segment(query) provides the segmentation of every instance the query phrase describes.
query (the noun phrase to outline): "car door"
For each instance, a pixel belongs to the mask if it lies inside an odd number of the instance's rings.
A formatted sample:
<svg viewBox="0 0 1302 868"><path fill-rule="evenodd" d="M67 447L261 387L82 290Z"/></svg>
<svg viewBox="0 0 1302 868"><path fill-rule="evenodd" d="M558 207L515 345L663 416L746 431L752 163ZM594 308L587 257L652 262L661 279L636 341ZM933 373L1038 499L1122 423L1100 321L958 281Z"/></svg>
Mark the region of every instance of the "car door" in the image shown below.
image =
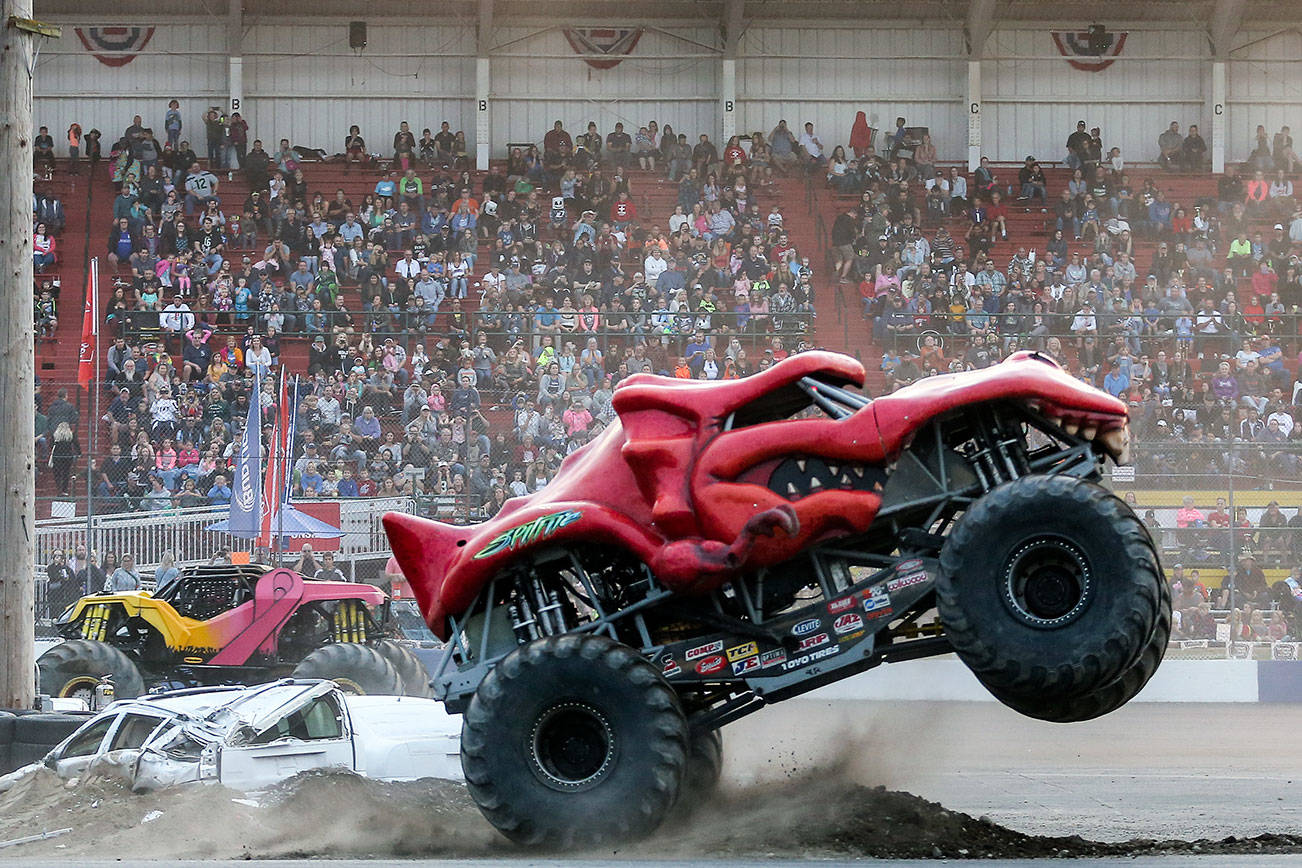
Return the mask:
<svg viewBox="0 0 1302 868"><path fill-rule="evenodd" d="M107 713L93 719L71 735L64 743L55 749L47 760L47 764L52 762L54 770L62 777L67 778L77 776L86 769L94 758L100 754L109 734L118 722L123 713Z"/></svg>
<svg viewBox="0 0 1302 868"><path fill-rule="evenodd" d="M218 764L220 783L234 789L252 791L263 789L305 770L335 767L352 769L355 765L353 742L339 692L332 690L324 695L314 696L305 704L291 709L274 721L260 723L257 735L241 744L226 743L220 746Z"/></svg>

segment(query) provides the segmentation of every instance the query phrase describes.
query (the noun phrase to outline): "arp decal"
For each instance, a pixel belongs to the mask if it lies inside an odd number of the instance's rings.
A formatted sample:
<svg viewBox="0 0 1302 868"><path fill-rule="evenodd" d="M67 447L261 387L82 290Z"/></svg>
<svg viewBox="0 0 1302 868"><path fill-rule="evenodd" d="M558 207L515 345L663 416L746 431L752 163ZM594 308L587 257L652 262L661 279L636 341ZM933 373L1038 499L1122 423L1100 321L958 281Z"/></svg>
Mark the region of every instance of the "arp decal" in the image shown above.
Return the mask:
<svg viewBox="0 0 1302 868"><path fill-rule="evenodd" d="M718 672L724 668L727 661L721 656L717 655L713 655L702 660L696 665L695 670L698 674L707 675Z"/></svg>
<svg viewBox="0 0 1302 868"><path fill-rule="evenodd" d="M689 650L684 655L684 659L688 662L704 657L721 652L723 648L723 643L721 639Z"/></svg>
<svg viewBox="0 0 1302 868"><path fill-rule="evenodd" d="M864 626L863 619L856 613L850 612L838 617L834 624L834 631L839 635L843 635L858 630L862 630Z"/></svg>
<svg viewBox="0 0 1302 868"><path fill-rule="evenodd" d="M800 652L826 644L830 641L830 636L826 633L822 633L808 637L802 640L797 647L797 651Z"/></svg>
<svg viewBox="0 0 1302 868"><path fill-rule="evenodd" d="M792 627L790 631L791 635L799 637L807 635L813 632L819 628L822 622L820 618L811 618L806 620L799 622Z"/></svg>
<svg viewBox="0 0 1302 868"><path fill-rule="evenodd" d="M848 597L829 602L827 606L829 613L836 614L845 612L854 607L854 601L852 597Z"/></svg>
<svg viewBox="0 0 1302 868"><path fill-rule="evenodd" d="M732 670L734 675L741 675L748 672L757 670L761 668L761 663L758 656L753 656L732 663Z"/></svg>
<svg viewBox="0 0 1302 868"><path fill-rule="evenodd" d="M565 510L538 517L503 533L474 555L472 559L483 559L503 552L515 550L520 547L551 536L561 529L581 519L582 513L576 510Z"/></svg>
<svg viewBox="0 0 1302 868"><path fill-rule="evenodd" d="M758 654L758 648L756 642L749 642L742 645L736 646L728 649L726 653L729 661L734 662Z"/></svg>

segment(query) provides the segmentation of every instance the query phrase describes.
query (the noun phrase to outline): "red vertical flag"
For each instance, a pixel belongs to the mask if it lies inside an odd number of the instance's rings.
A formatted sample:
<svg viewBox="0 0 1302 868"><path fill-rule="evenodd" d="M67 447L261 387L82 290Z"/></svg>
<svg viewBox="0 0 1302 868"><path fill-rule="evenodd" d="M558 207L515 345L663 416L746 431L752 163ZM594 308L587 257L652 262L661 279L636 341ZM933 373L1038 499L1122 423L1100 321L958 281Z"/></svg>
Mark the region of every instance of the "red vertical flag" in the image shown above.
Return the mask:
<svg viewBox="0 0 1302 868"><path fill-rule="evenodd" d="M79 351L78 382L82 388L87 388L95 378L97 361L96 354L96 340L98 329L98 258L91 258L87 280L82 335Z"/></svg>

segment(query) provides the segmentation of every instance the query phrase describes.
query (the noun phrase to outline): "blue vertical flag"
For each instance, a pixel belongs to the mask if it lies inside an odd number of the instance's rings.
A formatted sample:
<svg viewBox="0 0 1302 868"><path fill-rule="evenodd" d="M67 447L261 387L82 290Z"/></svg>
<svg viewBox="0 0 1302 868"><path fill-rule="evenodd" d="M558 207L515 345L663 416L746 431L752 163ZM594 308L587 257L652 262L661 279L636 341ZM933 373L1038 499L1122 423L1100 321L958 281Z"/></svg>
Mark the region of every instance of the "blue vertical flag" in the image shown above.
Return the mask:
<svg viewBox="0 0 1302 868"><path fill-rule="evenodd" d="M260 406L261 386L259 377L254 382L247 419L235 465L229 520L229 531L234 536L247 539L256 538L260 532L262 517L261 493L262 479L261 410Z"/></svg>

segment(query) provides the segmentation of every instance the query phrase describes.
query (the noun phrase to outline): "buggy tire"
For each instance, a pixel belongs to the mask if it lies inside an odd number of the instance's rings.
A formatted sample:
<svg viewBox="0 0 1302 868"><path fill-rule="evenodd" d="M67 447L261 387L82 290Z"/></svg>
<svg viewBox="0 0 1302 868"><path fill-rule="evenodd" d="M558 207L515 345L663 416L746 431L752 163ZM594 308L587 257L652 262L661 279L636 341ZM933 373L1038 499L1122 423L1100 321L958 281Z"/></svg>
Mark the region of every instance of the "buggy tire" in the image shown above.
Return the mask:
<svg viewBox="0 0 1302 868"><path fill-rule="evenodd" d="M1030 697L1008 697L992 691L1001 702L1024 715L1049 722L1062 723L1082 722L1096 718L1115 710L1134 698L1147 683L1160 665L1169 643L1172 623L1170 585L1166 582L1161 582L1162 596L1158 622L1153 633L1138 660L1118 678L1111 683L1097 690L1060 701L1039 701Z"/></svg>
<svg viewBox="0 0 1302 868"><path fill-rule="evenodd" d="M1163 578L1148 530L1123 502L1095 483L1066 476L1028 476L992 489L963 515L943 546L937 587L937 608L953 648L980 680L1002 699L1032 698L1037 704L1077 698L1109 686L1138 662L1160 620Z"/></svg>
<svg viewBox="0 0 1302 868"><path fill-rule="evenodd" d="M571 634L541 639L516 648L498 663L479 686L464 715L461 745L462 766L470 794L488 821L509 839L519 844L555 849L568 849L638 838L658 828L677 799L687 761L688 729L679 700L657 669L629 647L602 636Z"/></svg>
<svg viewBox="0 0 1302 868"><path fill-rule="evenodd" d="M135 698L145 691L144 681L135 662L121 650L106 643L82 639L76 639L63 642L50 648L37 661L41 693L56 697L67 697L88 691L93 694L95 684L104 676L112 676L115 698Z"/></svg>
<svg viewBox="0 0 1302 868"><path fill-rule="evenodd" d="M403 695L415 697L429 698L433 695L430 686L431 676L419 658L406 646L393 640L385 639L376 643L374 647L397 671L403 686Z"/></svg>
<svg viewBox="0 0 1302 868"><path fill-rule="evenodd" d="M398 672L380 652L365 645L354 643L331 643L310 653L294 668L293 678L317 678L335 681L343 692L359 695L403 695L403 684Z"/></svg>

